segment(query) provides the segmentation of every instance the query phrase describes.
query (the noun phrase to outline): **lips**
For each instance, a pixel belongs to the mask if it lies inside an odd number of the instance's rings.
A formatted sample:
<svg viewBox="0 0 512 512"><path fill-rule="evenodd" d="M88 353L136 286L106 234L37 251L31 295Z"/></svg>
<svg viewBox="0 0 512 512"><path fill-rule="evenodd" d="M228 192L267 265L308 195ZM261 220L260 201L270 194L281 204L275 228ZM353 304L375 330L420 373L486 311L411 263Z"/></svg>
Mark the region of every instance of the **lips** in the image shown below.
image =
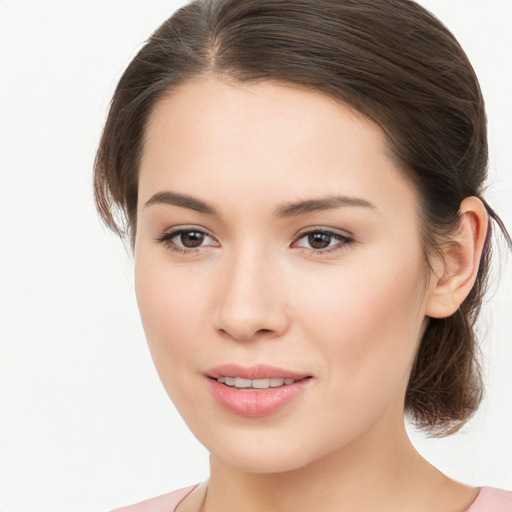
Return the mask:
<svg viewBox="0 0 512 512"><path fill-rule="evenodd" d="M246 379L238 377L218 377L217 381L231 387L235 387L238 389L263 389L279 387L286 385L290 385L297 381L293 379L276 378L254 379Z"/></svg>
<svg viewBox="0 0 512 512"><path fill-rule="evenodd" d="M311 384L313 380L311 375L300 373L277 367L266 365L260 365L245 367L233 364L227 364L210 369L206 373L209 389L216 403L229 412L236 415L253 418L271 415L283 408L293 400L299 397Z"/></svg>
<svg viewBox="0 0 512 512"><path fill-rule="evenodd" d="M300 380L312 376L305 373L300 373L274 366L262 364L248 367L246 367L234 364L224 364L226 365L217 366L204 373L209 377L216 379L220 377L238 377L244 379L252 379L250 380L261 379L280 378L287 379Z"/></svg>

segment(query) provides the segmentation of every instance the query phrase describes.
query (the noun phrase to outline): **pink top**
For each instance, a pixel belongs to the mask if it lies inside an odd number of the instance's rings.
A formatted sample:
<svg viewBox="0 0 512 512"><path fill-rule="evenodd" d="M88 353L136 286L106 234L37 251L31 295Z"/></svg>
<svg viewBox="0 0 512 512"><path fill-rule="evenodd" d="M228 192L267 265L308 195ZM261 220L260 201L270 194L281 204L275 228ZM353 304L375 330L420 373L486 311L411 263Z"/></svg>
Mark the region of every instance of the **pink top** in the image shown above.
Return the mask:
<svg viewBox="0 0 512 512"><path fill-rule="evenodd" d="M174 512L177 506L190 492L198 486L194 485L189 487L177 490L130 506L119 508L111 512Z"/></svg>
<svg viewBox="0 0 512 512"><path fill-rule="evenodd" d="M478 495L476 499L470 507L464 512L512 512L512 492L490 487L481 487Z"/></svg>
<svg viewBox="0 0 512 512"><path fill-rule="evenodd" d="M481 487L478 496L471 506L463 512L512 512L512 492L507 491L490 487ZM117 509L111 512L174 512L178 505L197 485L188 487L130 506Z"/></svg>

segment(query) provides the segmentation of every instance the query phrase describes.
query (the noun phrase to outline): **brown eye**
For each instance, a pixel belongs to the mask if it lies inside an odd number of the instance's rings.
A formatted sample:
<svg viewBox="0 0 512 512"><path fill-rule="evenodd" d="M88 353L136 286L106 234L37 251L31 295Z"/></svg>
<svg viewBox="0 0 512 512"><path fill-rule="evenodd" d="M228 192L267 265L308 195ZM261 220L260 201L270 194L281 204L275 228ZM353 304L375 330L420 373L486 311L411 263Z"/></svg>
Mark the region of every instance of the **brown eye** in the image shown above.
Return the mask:
<svg viewBox="0 0 512 512"><path fill-rule="evenodd" d="M197 231L184 231L179 236L179 240L184 247L189 248L195 248L201 246L203 243L205 238L205 234Z"/></svg>
<svg viewBox="0 0 512 512"><path fill-rule="evenodd" d="M324 249L330 246L332 238L330 234L321 232L313 232L308 234L308 241L310 246L315 249Z"/></svg>
<svg viewBox="0 0 512 512"><path fill-rule="evenodd" d="M292 246L311 250L319 254L325 253L329 253L334 251L343 249L354 241L352 237L333 231L320 229L316 229L305 233L304 232Z"/></svg>
<svg viewBox="0 0 512 512"><path fill-rule="evenodd" d="M167 248L178 253L194 253L208 247L218 247L219 244L213 237L198 229L190 228L181 228L164 234L155 240L162 244Z"/></svg>

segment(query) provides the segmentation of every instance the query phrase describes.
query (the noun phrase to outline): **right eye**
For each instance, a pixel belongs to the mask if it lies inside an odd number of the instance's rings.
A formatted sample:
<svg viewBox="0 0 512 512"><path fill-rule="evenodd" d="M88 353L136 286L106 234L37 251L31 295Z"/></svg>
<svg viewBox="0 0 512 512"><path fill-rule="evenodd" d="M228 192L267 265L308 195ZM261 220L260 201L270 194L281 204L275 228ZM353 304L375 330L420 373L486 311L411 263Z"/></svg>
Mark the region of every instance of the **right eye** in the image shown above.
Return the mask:
<svg viewBox="0 0 512 512"><path fill-rule="evenodd" d="M212 246L216 247L220 244L205 232L196 228L181 228L170 231L164 234L157 239L157 241L174 251L180 253L193 253L205 247Z"/></svg>

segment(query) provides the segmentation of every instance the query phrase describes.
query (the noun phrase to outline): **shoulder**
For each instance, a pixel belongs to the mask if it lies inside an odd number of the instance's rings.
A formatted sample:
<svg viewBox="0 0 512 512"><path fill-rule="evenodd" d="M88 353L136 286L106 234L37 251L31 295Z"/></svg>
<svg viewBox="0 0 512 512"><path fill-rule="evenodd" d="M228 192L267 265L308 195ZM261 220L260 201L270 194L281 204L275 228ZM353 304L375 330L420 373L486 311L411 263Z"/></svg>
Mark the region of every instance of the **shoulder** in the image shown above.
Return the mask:
<svg viewBox="0 0 512 512"><path fill-rule="evenodd" d="M466 512L512 512L512 492L500 489L489 487L481 487L478 495L474 503L468 508Z"/></svg>
<svg viewBox="0 0 512 512"><path fill-rule="evenodd" d="M112 511L113 512L173 512L178 504L190 493L198 486L194 485L189 487L183 488L157 497L129 506L120 508Z"/></svg>

